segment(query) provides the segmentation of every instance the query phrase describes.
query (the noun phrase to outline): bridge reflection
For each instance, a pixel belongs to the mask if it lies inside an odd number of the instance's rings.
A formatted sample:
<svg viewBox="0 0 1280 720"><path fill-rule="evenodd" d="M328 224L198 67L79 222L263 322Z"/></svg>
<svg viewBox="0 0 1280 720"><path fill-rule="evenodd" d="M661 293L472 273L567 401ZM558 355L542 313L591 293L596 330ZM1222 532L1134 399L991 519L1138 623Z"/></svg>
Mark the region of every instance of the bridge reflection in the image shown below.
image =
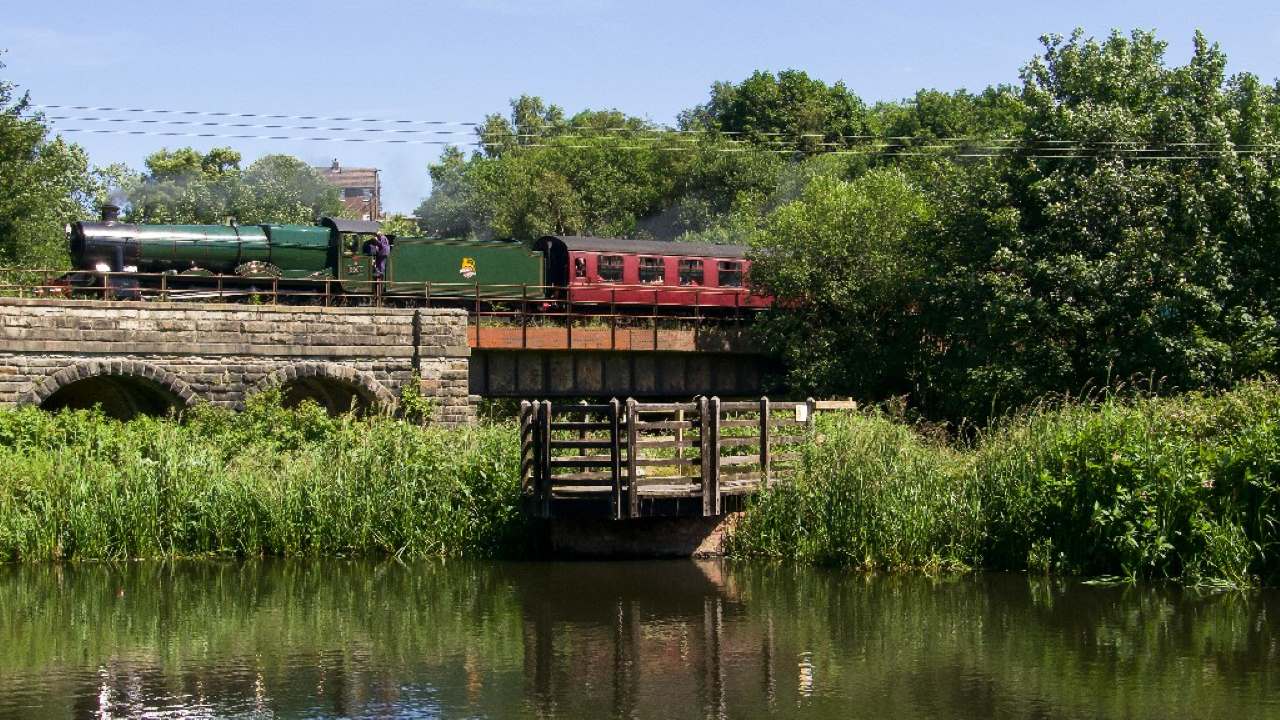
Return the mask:
<svg viewBox="0 0 1280 720"><path fill-rule="evenodd" d="M1280 609L1278 595L1190 595L1167 589L1108 588L1034 577L993 575L946 578L911 576L876 577L795 567L697 562L521 563L311 561L0 567L0 717L172 716L179 717L752 717L761 715L819 717L1170 717L1189 705L1208 717L1268 715L1279 711L1274 619Z"/></svg>

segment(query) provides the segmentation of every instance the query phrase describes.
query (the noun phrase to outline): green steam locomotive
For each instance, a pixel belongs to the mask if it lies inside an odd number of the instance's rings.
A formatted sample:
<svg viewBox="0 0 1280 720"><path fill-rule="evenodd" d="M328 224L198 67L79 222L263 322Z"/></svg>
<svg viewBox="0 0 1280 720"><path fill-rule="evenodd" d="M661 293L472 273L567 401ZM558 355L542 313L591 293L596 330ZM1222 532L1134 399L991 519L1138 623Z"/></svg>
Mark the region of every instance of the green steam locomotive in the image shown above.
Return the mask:
<svg viewBox="0 0 1280 720"><path fill-rule="evenodd" d="M390 237L391 247L383 278L376 278L374 258L366 252L366 243L380 231L378 222L323 218L315 226L278 224L244 225L146 225L117 222L114 208L107 207L100 222L78 221L67 229L74 271L65 278L72 288L108 288L126 292L161 286L172 290L208 287L216 278L222 287L264 287L267 282L281 293L303 295L318 292L420 296L426 291L437 297L472 296L478 287L512 286L544 284L543 254L517 241Z"/></svg>

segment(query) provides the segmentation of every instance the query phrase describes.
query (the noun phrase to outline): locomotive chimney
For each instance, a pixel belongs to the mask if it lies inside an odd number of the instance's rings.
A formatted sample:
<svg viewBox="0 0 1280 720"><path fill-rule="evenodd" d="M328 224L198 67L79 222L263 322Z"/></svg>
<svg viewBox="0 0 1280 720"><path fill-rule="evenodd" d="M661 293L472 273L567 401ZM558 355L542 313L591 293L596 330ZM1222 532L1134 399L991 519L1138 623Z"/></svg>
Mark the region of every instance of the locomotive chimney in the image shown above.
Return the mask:
<svg viewBox="0 0 1280 720"><path fill-rule="evenodd" d="M120 207L111 203L107 203L102 205L100 210L102 222L113 222L118 220L120 209Z"/></svg>

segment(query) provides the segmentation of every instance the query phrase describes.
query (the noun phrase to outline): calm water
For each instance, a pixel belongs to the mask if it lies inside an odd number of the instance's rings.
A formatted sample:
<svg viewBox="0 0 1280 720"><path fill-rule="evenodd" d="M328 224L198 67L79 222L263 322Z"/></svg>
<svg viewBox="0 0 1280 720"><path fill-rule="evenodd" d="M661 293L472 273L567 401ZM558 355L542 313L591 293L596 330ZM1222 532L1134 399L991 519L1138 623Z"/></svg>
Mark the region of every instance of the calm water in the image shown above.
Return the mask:
<svg viewBox="0 0 1280 720"><path fill-rule="evenodd" d="M874 577L788 566L679 562L501 564L432 561L419 563L329 562L207 563L0 567L0 717L543 717L1068 718L1280 717L1280 593L1204 595L1164 588L1095 587L1068 581L991 574L937 580L916 576Z"/></svg>

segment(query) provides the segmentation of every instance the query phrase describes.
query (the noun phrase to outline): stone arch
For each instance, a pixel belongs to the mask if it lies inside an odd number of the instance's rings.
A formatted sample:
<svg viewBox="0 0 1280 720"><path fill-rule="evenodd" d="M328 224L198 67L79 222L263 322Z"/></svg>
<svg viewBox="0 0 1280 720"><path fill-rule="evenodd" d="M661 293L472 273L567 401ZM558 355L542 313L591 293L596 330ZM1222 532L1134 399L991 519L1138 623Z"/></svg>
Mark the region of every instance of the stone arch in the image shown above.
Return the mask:
<svg viewBox="0 0 1280 720"><path fill-rule="evenodd" d="M138 414L163 415L171 409L183 409L196 404L198 397L188 384L173 373L143 361L99 359L76 362L32 382L31 388L18 403L36 405L49 410L80 409L101 406L106 414L121 419L128 419Z"/></svg>
<svg viewBox="0 0 1280 720"><path fill-rule="evenodd" d="M395 395L369 374L348 366L329 362L299 362L272 372L246 391L245 399L272 389L280 389L286 406L295 405L305 400L313 400L331 414L346 412L354 405L358 411L392 412L398 404Z"/></svg>

